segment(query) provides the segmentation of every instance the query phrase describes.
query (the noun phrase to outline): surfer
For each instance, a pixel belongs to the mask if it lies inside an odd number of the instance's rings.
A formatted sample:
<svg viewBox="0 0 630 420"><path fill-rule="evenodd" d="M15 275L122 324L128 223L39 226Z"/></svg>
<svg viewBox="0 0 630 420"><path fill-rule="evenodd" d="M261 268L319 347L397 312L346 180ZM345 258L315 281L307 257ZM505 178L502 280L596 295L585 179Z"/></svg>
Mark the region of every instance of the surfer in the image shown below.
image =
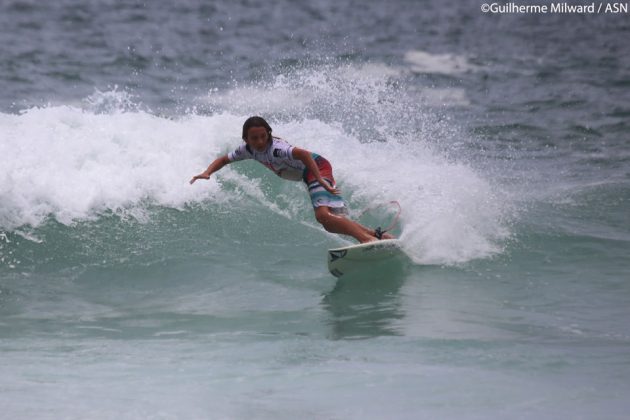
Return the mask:
<svg viewBox="0 0 630 420"><path fill-rule="evenodd" d="M200 179L209 179L211 175L232 162L248 159L255 159L284 179L295 181L302 181L306 184L314 210L316 219L328 232L348 235L354 237L360 244L381 239L393 239L394 237L378 228L370 229L346 217L348 213L345 203L336 186L330 163L323 157L307 150L292 146L283 140L272 135L272 128L262 117L254 116L247 119L243 125L242 136L244 143L235 150L214 160L205 171L191 179L190 184Z"/></svg>

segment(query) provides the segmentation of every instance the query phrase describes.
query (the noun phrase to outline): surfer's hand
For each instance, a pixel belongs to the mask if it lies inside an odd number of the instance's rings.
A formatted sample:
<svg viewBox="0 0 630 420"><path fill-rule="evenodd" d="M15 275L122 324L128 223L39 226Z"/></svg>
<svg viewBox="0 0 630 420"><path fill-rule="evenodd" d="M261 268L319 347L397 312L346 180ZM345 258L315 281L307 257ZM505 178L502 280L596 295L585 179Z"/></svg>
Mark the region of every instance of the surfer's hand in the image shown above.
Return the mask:
<svg viewBox="0 0 630 420"><path fill-rule="evenodd" d="M335 187L331 186L327 181L322 179L320 182L321 185L329 192L335 195L339 195L340 194L340 190Z"/></svg>
<svg viewBox="0 0 630 420"><path fill-rule="evenodd" d="M190 184L193 184L196 180L201 179L208 179L210 178L210 174L208 174L205 172L203 173L195 176L190 180Z"/></svg>

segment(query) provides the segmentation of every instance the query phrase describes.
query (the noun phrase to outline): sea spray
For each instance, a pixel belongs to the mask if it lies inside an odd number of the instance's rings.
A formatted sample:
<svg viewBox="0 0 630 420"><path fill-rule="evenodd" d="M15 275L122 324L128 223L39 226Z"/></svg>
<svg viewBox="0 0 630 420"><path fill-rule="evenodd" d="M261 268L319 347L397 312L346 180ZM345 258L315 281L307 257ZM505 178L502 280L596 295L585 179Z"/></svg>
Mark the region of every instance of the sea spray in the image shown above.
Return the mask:
<svg viewBox="0 0 630 420"><path fill-rule="evenodd" d="M3 114L0 123L3 135L2 154L10 158L0 170L2 206L0 210L0 225L7 230L26 225L36 227L51 218L63 224L95 219L107 212L131 211L148 205L181 209L192 203L215 203L233 200L232 206L240 206L239 190L264 208L300 222L313 223L312 211L301 183L285 184L261 167L252 172L251 162L232 164L205 182L188 185L190 177L204 169L213 159L241 144L240 129L245 117L260 110L272 123L275 134L295 145L322 154L332 162L338 181L354 217L369 203L398 200L403 208L401 223L403 243L412 258L421 264L455 264L500 253L503 241L508 235L509 204L498 187L490 182L465 160L443 155L440 151L456 130L427 109L417 109L413 94L402 92L399 72L377 68L341 66L301 70L277 77L273 82L255 83L211 97L211 108L205 112L171 117L159 116L129 105L129 97L123 92L106 92L100 101L98 92L89 99L87 108L60 106L27 109L18 115ZM286 103L291 96L300 100Z"/></svg>

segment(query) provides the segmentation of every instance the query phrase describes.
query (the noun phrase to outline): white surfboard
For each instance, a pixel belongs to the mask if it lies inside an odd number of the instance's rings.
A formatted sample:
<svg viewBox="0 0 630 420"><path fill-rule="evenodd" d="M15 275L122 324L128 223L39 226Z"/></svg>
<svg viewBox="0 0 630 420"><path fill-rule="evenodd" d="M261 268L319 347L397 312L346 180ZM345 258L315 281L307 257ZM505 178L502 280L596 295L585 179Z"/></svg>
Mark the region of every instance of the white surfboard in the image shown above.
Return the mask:
<svg viewBox="0 0 630 420"><path fill-rule="evenodd" d="M386 239L339 248L328 249L328 269L334 276L339 277L350 272L355 271L371 262L377 262L405 254L402 250L398 239Z"/></svg>

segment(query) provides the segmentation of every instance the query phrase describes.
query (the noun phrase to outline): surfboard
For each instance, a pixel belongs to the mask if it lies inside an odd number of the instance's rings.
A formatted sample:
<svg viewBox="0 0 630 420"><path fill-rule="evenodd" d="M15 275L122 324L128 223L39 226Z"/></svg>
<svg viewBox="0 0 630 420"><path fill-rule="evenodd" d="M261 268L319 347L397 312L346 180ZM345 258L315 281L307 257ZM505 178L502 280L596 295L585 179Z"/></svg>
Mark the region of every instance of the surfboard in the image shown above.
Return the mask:
<svg viewBox="0 0 630 420"><path fill-rule="evenodd" d="M331 274L338 277L366 266L370 263L377 262L400 256L404 254L398 239L385 239L366 243L331 249L328 250L328 268Z"/></svg>

